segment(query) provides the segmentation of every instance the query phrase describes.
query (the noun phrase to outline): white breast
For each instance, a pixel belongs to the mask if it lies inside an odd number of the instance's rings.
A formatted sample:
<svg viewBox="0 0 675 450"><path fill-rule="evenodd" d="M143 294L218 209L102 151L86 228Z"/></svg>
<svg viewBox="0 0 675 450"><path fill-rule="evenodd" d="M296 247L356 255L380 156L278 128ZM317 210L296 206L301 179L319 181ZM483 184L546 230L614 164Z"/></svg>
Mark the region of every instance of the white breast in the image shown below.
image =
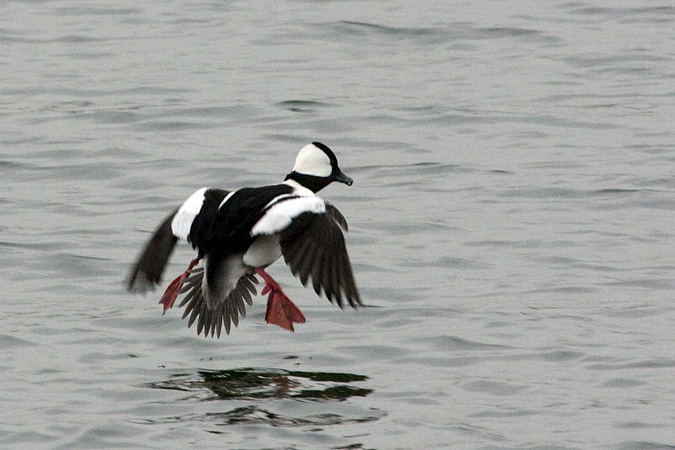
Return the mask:
<svg viewBox="0 0 675 450"><path fill-rule="evenodd" d="M246 265L253 267L266 267L270 265L281 256L281 249L279 243L279 234L274 234L272 235L261 235L257 237L243 256L243 260Z"/></svg>

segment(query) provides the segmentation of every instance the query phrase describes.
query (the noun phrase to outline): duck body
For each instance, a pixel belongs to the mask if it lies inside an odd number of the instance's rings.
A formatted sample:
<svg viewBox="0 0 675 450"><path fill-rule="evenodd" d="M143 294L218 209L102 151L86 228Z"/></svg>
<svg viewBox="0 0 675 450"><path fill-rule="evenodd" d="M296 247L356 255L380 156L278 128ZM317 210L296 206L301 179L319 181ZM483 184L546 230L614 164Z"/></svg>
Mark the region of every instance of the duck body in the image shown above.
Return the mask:
<svg viewBox="0 0 675 450"><path fill-rule="evenodd" d="M250 305L256 292L257 274L267 283L262 295L269 293L266 320L293 332L293 323L304 323L305 317L264 269L283 256L292 273L305 284L311 279L315 291L341 307L346 303L356 308L361 302L350 264L342 231L347 231L347 222L337 208L315 194L334 180L350 185L353 181L343 174L332 151L322 144L315 142L304 147L298 155L294 168L283 183L259 187L248 187L233 191L211 188L201 188L194 193L158 227L131 271L128 282L129 290L150 290L160 282L163 272L178 240L187 240L198 253L186 271L171 283L160 300L165 312L172 307L180 293L186 294L179 306L185 307L183 318L189 317L188 327L197 321L197 333L220 337L222 326L228 334L232 323L238 325L239 318L246 315L246 304Z"/></svg>

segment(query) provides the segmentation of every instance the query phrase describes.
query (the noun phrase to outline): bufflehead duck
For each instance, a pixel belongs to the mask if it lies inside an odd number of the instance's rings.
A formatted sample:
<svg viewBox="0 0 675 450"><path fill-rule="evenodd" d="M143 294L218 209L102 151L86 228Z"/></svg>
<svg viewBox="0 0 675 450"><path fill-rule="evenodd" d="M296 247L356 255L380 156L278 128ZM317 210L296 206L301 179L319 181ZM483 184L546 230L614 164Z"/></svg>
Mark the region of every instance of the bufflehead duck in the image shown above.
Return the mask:
<svg viewBox="0 0 675 450"><path fill-rule="evenodd" d="M296 305L286 296L281 287L264 269L283 255L285 262L305 286L310 278L314 289L342 308L345 302L355 308L362 304L355 282L342 231L347 231L347 222L338 209L314 194L334 181L352 185L353 180L343 173L332 150L322 143L314 142L300 149L292 170L281 184L244 188L233 191L211 188L200 188L161 223L132 268L128 280L128 289L144 292L158 285L178 239L186 239L197 252L186 271L171 282L159 302L165 312L173 306L179 294L187 293L178 307L185 307L183 318L189 317L188 328L197 320L197 333L220 337L222 326L228 335L232 324L238 325L239 317L246 317L245 303L252 305L251 294L256 295L256 273L266 282L262 295L269 293L265 321L291 331L295 330L292 323L305 323L305 317Z"/></svg>

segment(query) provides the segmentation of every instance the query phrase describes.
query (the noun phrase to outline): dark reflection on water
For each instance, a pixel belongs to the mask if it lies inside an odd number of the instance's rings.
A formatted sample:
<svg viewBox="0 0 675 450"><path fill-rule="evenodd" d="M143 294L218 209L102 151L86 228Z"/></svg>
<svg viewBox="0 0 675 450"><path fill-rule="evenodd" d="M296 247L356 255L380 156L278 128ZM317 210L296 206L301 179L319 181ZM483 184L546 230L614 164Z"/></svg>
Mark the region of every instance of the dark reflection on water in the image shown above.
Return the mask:
<svg viewBox="0 0 675 450"><path fill-rule="evenodd" d="M197 413L143 421L141 423L159 423L201 421L213 422L217 425L262 424L276 427L323 426L376 421L386 414L382 410L349 405L339 412L318 410L310 405L317 402L338 401L343 402L353 397L365 397L374 390L351 384L368 380L368 376L344 373L292 371L277 369L241 368L226 370L200 370L195 373L173 375L169 380L149 383L144 386L156 389L177 390L191 393L183 401L214 401L225 400L232 401L232 406L239 405L222 412ZM299 400L298 406L291 408L294 414L288 415L287 408L276 400Z"/></svg>
<svg viewBox="0 0 675 450"><path fill-rule="evenodd" d="M289 417L260 408L256 406L239 407L223 413L218 413L208 414L208 417L215 420L221 425L252 424L265 424L278 427L319 426L338 425L348 423L362 423L375 421L380 418L380 414L374 414L361 417L344 417L343 415L332 413L326 413L311 415L303 417Z"/></svg>
<svg viewBox="0 0 675 450"><path fill-rule="evenodd" d="M342 373L291 371L276 369L262 369L244 368L239 369L212 371L203 370L197 372L202 380L195 380L191 374L180 374L167 381L150 383L146 385L153 388L196 392L201 391L210 391L208 400L224 399L231 400L277 398L292 398L321 401L326 400L345 400L351 397L364 397L371 393L372 389L348 385L353 382L366 381L368 376Z"/></svg>
<svg viewBox="0 0 675 450"><path fill-rule="evenodd" d="M266 425L274 427L300 427L307 426L315 428L319 427L352 423L365 423L377 421L386 415L383 411L373 408L366 411L360 411L362 414L350 414L324 413L301 415L302 411L298 411L294 416L272 411L271 408L266 409L259 405L248 405L221 412L200 414L196 413L167 417L160 419L130 421L134 423L154 425L161 424L196 422L211 422L217 426L242 425ZM209 430L210 433L218 434L219 430Z"/></svg>

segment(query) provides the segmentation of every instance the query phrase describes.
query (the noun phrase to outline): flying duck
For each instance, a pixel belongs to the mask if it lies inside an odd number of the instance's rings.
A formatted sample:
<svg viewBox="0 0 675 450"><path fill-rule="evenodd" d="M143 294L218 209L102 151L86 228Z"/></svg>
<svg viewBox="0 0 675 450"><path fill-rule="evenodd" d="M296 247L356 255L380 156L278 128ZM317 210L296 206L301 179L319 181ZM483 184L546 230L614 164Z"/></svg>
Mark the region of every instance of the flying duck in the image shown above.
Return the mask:
<svg viewBox="0 0 675 450"><path fill-rule="evenodd" d="M362 304L355 282L342 231L347 231L347 222L339 210L315 194L334 180L352 186L353 180L341 171L333 151L323 143L313 142L300 149L292 170L281 184L244 188L232 191L205 187L196 191L160 224L133 266L128 278L128 290L146 292L160 283L164 270L178 240L187 240L198 254L191 260L186 271L170 283L160 300L164 313L173 306L179 294L186 294L179 306L184 308L183 319L189 316L188 328L197 320L197 333L220 337L223 325L227 334L246 314L245 303L252 306L252 294L256 295L257 274L266 282L261 295L269 293L265 321L293 332L293 324L306 322L303 314L265 269L282 256L292 272L305 286L310 278L315 292L342 308L345 302L355 308Z"/></svg>

